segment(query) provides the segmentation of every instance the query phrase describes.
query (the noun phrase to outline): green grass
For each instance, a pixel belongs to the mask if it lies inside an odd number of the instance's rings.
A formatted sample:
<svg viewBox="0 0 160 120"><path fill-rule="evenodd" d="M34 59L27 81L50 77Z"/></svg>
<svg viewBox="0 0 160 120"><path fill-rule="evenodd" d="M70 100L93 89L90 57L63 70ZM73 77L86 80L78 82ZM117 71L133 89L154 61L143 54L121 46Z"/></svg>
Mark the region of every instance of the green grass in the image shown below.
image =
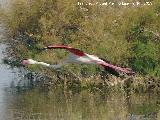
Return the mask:
<svg viewBox="0 0 160 120"><path fill-rule="evenodd" d="M38 53L36 49L47 45L54 44L67 44L85 51L91 54L95 54L99 56L107 59L113 63L133 68L136 72L142 74L156 77L160 78L160 29L159 31L160 23L160 4L158 0L152 1L153 5L149 6L133 7L109 7L87 6L83 6L80 8L77 4L78 0L65 0L61 1L51 0L32 0L32 2L29 0L13 0L11 8L5 15L5 22L14 37L17 33L24 34L29 37L30 41L21 39L20 42L25 43L21 48L19 53L20 53L19 59L26 57L33 58L51 63L55 63L65 57L67 53L63 51L54 50L56 51ZM77 66L72 65L67 67L68 69L73 70L78 74L87 69L90 72L87 72L88 75L92 74L96 74L97 71L101 71L95 66ZM85 8L89 11L85 11L81 8ZM87 3L87 0L83 1Z"/></svg>

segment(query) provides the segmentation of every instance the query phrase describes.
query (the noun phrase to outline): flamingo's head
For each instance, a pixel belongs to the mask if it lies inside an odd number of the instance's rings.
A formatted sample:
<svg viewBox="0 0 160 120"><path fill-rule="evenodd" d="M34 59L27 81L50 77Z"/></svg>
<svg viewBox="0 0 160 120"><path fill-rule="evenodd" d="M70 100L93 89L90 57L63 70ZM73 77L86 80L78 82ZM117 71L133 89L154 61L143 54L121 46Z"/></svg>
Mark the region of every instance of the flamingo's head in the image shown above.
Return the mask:
<svg viewBox="0 0 160 120"><path fill-rule="evenodd" d="M23 65L36 64L37 62L37 61L30 59L23 59L22 62Z"/></svg>

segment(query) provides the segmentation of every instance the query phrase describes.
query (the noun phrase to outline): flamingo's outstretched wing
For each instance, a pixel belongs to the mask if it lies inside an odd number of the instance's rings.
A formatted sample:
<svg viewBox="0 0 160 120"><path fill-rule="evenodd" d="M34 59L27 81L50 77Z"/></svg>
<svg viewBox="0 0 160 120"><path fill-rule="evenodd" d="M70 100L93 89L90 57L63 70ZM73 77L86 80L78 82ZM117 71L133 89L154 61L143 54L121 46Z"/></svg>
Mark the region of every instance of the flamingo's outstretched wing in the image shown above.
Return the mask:
<svg viewBox="0 0 160 120"><path fill-rule="evenodd" d="M98 59L97 61L97 56L95 60L93 57L89 59L94 59L90 61L95 61L92 63L96 63L104 67L106 71L110 72L110 73L115 75L117 76L120 74L118 73L123 73L128 75L132 75L135 73L129 68L123 68L112 64L108 61L107 61L104 59L98 58L99 60ZM78 49L70 47L71 46L61 45L53 45L45 47L45 49L63 49L67 50L72 53L76 55L81 57L84 56L85 56L89 55L84 52Z"/></svg>
<svg viewBox="0 0 160 120"><path fill-rule="evenodd" d="M85 56L86 54L82 51L78 49L70 47L71 46L63 45L53 45L45 47L45 49L63 49L67 50L72 53L79 56Z"/></svg>
<svg viewBox="0 0 160 120"><path fill-rule="evenodd" d="M106 62L100 62L98 63L104 67L106 71L110 72L112 74L116 75L116 76L120 74L118 73L123 73L129 75L134 75L135 73L132 69L128 68L125 68L114 65Z"/></svg>

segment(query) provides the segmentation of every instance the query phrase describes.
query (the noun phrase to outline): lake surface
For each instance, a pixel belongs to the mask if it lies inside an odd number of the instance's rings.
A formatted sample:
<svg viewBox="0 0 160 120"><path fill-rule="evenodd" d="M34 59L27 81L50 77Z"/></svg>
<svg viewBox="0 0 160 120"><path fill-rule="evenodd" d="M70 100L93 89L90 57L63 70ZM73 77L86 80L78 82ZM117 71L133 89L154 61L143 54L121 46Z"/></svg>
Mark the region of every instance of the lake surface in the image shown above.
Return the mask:
<svg viewBox="0 0 160 120"><path fill-rule="evenodd" d="M19 88L23 88L23 84L28 82L27 81L22 72L23 68L17 68L11 69L10 66L3 64L3 60L7 53L5 52L7 47L4 43L0 43L0 120L160 120L160 97L151 93L141 94L135 94L115 92L114 91L108 92L101 94L100 92L92 93L86 90L79 93L74 93L63 90L56 88L52 89L49 91L34 88L25 90ZM0 42L3 38L3 30L0 26ZM7 4L9 3L5 0L0 0L0 3Z"/></svg>

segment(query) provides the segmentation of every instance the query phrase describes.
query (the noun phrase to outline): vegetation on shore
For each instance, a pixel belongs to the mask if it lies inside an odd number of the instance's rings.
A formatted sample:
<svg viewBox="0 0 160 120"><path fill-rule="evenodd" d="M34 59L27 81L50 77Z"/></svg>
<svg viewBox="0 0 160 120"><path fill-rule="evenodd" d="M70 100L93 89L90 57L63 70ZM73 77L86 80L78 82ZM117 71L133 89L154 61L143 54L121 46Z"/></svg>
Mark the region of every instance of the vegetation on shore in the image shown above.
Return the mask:
<svg viewBox="0 0 160 120"><path fill-rule="evenodd" d="M13 0L11 3L11 8L3 16L6 25L10 31L10 35L14 38L12 42L14 49L14 55L16 59L21 60L24 58L32 58L40 61L44 61L50 63L58 63L68 54L64 51L59 50L39 52L38 49L45 46L53 44L66 44L98 56L105 58L113 63L122 66L131 67L138 74L133 78L126 78L130 81L138 81L133 83L133 86L139 86L145 91L152 86L155 89L159 89L159 86L153 84L159 84L160 74L160 29L159 31L160 23L160 3L158 0L152 1L152 5L145 5L142 0L143 5L135 6L130 5L128 6L117 5L113 6L83 5L78 5L79 0L65 0L61 1L53 0ZM33 65L28 68L33 71L41 72L53 79L59 81L59 76L57 79L57 74L64 79L63 85L67 84L68 88L77 88L77 86L94 88L94 86L99 89L103 89L103 86L110 86L109 79L112 81L119 80L120 82L122 78L116 78L112 76L103 77L103 71L98 66L82 65L74 65L64 66L59 73L41 66ZM88 3L88 0L84 0L83 3ZM77 82L71 82L72 79ZM149 81L155 81L150 84ZM70 71L68 73L64 70ZM128 81L127 83L124 85L128 85Z"/></svg>

